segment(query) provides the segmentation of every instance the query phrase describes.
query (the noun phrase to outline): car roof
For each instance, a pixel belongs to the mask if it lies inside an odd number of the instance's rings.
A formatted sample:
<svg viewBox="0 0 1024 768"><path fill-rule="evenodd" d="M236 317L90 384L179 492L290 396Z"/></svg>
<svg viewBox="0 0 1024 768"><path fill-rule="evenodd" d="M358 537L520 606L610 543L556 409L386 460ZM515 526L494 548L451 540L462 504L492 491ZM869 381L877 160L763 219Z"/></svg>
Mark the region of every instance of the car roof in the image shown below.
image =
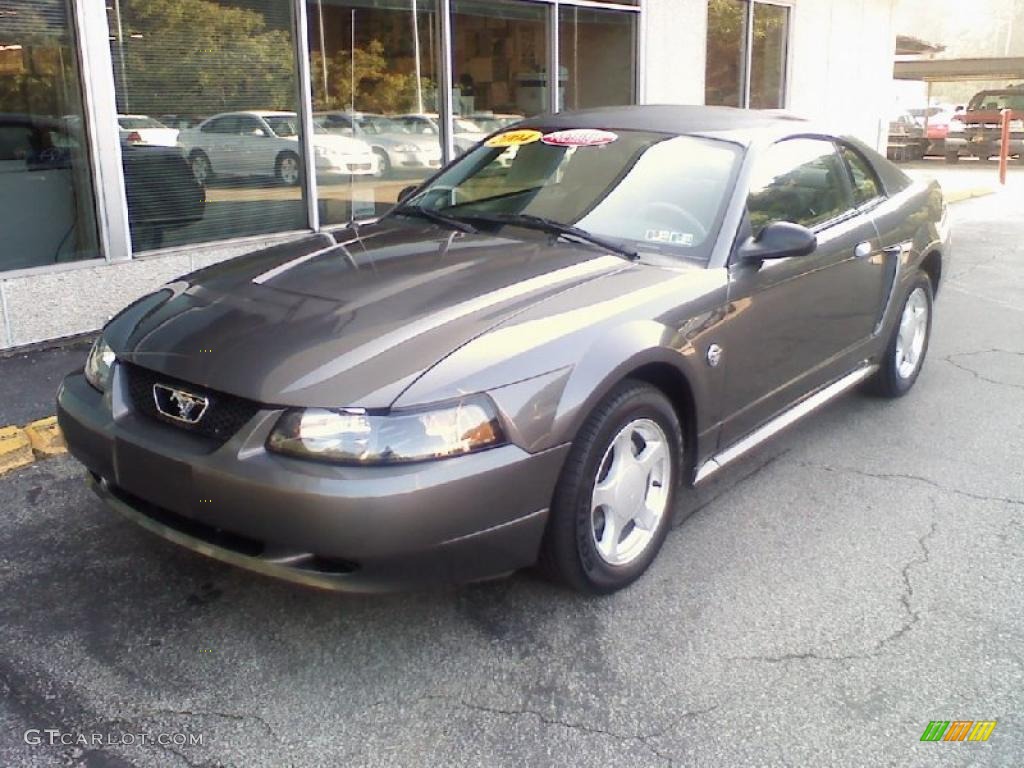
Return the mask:
<svg viewBox="0 0 1024 768"><path fill-rule="evenodd" d="M685 105L644 105L642 106L608 107L541 115L527 119L526 123L536 123L553 128L582 128L636 130L726 138L745 145L766 135L812 132L811 123L802 118L780 110L752 110L724 107Z"/></svg>

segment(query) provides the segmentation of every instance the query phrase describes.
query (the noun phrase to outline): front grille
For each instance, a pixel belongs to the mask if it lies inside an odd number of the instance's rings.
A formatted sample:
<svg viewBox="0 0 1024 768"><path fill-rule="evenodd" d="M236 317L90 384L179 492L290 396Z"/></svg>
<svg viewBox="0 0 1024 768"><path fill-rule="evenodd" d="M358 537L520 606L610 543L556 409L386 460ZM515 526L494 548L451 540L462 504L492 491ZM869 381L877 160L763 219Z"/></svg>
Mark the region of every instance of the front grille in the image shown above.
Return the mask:
<svg viewBox="0 0 1024 768"><path fill-rule="evenodd" d="M121 363L125 371L130 402L134 412L186 431L223 443L229 439L261 409L261 405L253 401L189 383L128 363ZM166 416L157 409L153 389L155 383L181 389L192 394L207 397L209 404L201 419L193 425Z"/></svg>

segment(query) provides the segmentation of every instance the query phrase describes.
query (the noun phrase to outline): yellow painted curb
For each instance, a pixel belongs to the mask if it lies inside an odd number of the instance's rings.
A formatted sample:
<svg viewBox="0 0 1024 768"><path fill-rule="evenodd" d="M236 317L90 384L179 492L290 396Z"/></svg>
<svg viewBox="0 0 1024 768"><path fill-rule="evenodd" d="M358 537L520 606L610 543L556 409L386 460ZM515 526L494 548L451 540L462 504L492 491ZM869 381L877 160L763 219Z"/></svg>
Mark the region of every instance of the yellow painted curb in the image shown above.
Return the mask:
<svg viewBox="0 0 1024 768"><path fill-rule="evenodd" d="M992 187L977 187L960 190L951 191L945 195L946 203L954 203L963 201L969 199L995 194L997 190Z"/></svg>
<svg viewBox="0 0 1024 768"><path fill-rule="evenodd" d="M63 454L67 452L66 444L55 416L51 416L31 423L25 426L24 430L27 435L34 453L39 459Z"/></svg>
<svg viewBox="0 0 1024 768"><path fill-rule="evenodd" d="M21 428L12 426L0 428L0 477L12 470L32 464L35 459L28 436Z"/></svg>

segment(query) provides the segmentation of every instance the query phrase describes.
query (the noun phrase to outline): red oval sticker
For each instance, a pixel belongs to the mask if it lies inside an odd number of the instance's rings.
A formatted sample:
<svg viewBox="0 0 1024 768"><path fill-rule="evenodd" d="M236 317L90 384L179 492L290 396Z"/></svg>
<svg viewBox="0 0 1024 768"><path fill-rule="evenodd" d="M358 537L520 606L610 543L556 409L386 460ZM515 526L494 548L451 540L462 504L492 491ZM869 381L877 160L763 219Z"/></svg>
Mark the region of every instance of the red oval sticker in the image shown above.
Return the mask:
<svg viewBox="0 0 1024 768"><path fill-rule="evenodd" d="M555 146L568 147L581 147L602 146L614 142L618 138L617 134L607 131L596 129L569 129L546 134L541 139L542 143Z"/></svg>

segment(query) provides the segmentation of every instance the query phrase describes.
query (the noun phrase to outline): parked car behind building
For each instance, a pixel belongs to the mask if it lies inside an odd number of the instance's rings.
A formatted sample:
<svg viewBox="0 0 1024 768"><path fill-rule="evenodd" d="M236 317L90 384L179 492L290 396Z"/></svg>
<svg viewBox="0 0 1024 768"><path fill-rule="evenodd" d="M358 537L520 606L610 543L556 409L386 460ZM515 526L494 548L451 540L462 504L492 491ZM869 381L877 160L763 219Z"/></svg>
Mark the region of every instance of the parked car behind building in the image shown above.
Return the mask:
<svg viewBox="0 0 1024 768"><path fill-rule="evenodd" d="M1024 84L1003 89L983 90L973 96L966 109L950 127L952 135L964 139L962 148L956 157L947 154L947 160L955 162L960 153L974 156L984 160L1000 152L1002 109L1011 109L1010 154L1024 157Z"/></svg>

